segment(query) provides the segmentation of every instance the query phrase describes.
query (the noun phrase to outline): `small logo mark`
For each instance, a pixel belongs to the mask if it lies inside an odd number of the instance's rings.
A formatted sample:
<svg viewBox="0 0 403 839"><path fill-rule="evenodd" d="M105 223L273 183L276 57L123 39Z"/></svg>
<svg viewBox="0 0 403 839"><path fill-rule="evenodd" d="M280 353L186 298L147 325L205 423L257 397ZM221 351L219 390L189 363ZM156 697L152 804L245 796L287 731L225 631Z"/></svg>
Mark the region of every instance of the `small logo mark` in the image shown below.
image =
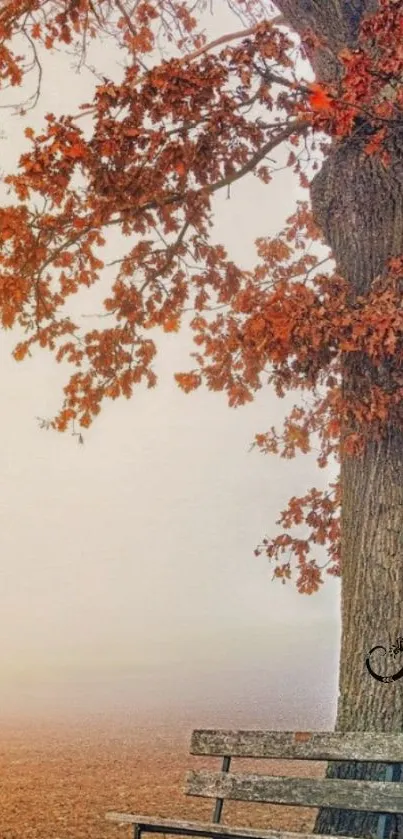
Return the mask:
<svg viewBox="0 0 403 839"><path fill-rule="evenodd" d="M391 644L388 650L383 645L375 645L369 652L365 661L368 671L373 678L380 682L389 684L398 680L403 677L403 666L397 672L392 675L386 676L382 676L374 671L370 663L370 658L373 652L380 649L384 655L388 654L389 657L396 658L396 656L403 652L403 636L399 636L396 640L396 642Z"/></svg>

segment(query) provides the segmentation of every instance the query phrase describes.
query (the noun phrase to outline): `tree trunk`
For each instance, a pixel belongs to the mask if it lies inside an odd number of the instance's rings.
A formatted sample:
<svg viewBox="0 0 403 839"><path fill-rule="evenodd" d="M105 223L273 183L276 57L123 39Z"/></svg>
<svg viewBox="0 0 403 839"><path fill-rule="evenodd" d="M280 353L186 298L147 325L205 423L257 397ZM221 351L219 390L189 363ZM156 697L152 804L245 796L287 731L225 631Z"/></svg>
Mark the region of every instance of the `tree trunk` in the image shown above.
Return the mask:
<svg viewBox="0 0 403 839"><path fill-rule="evenodd" d="M402 608L403 598L402 538L403 532L403 435L401 430L390 430L381 443L371 445L363 459L343 458L341 465L342 499L342 568L341 591L342 627L338 701L336 730L401 732L403 716L403 682L382 683L372 677L365 666L365 660L371 648L379 643L387 649L403 632ZM316 820L315 832L327 834L370 837L376 835L380 815L374 814L321 809ZM378 764L329 764L327 777L385 780L386 766ZM370 660L374 670L381 675L394 673L401 668L401 656L394 660L375 652ZM403 837L403 817L388 818L383 836ZM402 780L401 766L397 766L392 780Z"/></svg>
<svg viewBox="0 0 403 839"><path fill-rule="evenodd" d="M403 633L403 427L389 423L380 443L371 442L362 458L341 456L341 604L342 624L338 704L336 730L399 732L403 731L403 679L388 683L380 682L368 672L365 661L372 647L382 644L387 650ZM352 298L370 291L373 280L384 273L388 258L403 254L403 139L388 142L391 165L386 169L376 157L361 154L366 140L355 136L336 143L310 187L314 217L331 249L339 272L350 284ZM300 35L309 27L318 35L328 37L328 50L311 58L318 79L325 80L338 75L337 53L344 45L353 46L360 16L375 9L372 0L277 0L276 6ZM377 836L379 815L321 809L316 820L315 831L334 835ZM342 362L342 386L346 395L358 391L363 381L381 381L384 387L394 387L391 380L392 364L378 372L363 353L345 353ZM329 765L327 777L385 779L386 765L350 763ZM392 657L379 651L372 654L370 660L373 670L381 676L394 673L402 667L403 655ZM403 816L388 819L386 835L403 837ZM393 779L403 778L402 765L398 766Z"/></svg>
<svg viewBox="0 0 403 839"><path fill-rule="evenodd" d="M354 47L362 18L374 12L377 6L377 0L275 0L276 6L293 29L301 36L310 28L323 42L323 49L314 53L310 57L317 81L332 81L340 75L341 68L337 56L343 47Z"/></svg>
<svg viewBox="0 0 403 839"><path fill-rule="evenodd" d="M381 645L387 649L403 633L403 428L389 423L380 442L371 442L362 458L341 456L341 564L342 568L341 591L342 628L338 704L336 730L401 732L403 728L403 681L384 683L371 676L364 662L372 646ZM311 194L314 215L333 253L338 270L350 283L352 297L368 294L374 279L384 273L387 260L403 252L403 141L393 140L388 143L391 160L390 168L385 168L377 158L361 154L365 140L355 137L344 140L335 148L312 183ZM342 384L345 395L359 392L362 381L381 382L384 388L392 388L393 363L385 366L380 373L363 353L344 353L342 365ZM316 832L362 836L376 835L379 815L321 810L315 826ZM372 764L339 764L328 769L328 776L364 778L378 780L384 779L386 767ZM370 657L373 669L381 675L391 674L401 668L401 656L394 660L378 653ZM389 819L389 835L403 835L403 817Z"/></svg>

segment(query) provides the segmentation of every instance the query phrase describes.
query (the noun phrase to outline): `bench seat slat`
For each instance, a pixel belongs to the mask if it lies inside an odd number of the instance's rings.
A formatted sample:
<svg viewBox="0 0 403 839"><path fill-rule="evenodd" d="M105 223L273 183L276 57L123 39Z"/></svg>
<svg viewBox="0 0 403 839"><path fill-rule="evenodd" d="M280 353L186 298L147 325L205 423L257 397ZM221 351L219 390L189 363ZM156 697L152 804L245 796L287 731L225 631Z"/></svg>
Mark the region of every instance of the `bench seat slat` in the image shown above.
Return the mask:
<svg viewBox="0 0 403 839"><path fill-rule="evenodd" d="M393 782L347 780L343 779L320 779L268 776L257 774L234 774L201 770L190 772L187 777L186 794L210 798L229 799L256 802L273 803L311 807L327 807L361 811L389 813L403 813L403 783Z"/></svg>
<svg viewBox="0 0 403 839"><path fill-rule="evenodd" d="M347 761L351 760L372 762L399 763L403 762L403 734L387 734L371 732L292 732L252 730L199 730L192 731L190 754L195 755L228 756L254 758L269 758L330 761L334 760Z"/></svg>
<svg viewBox="0 0 403 839"><path fill-rule="evenodd" d="M210 837L214 839L218 836L231 837L235 839L334 839L334 836L322 834L303 833L280 830L263 830L248 828L239 828L226 825L209 823L180 821L168 819L156 818L143 815L135 815L124 813L113 812L106 813L106 819L123 824L139 825L144 832L157 833ZM357 837L347 837L339 836L338 839L357 839Z"/></svg>

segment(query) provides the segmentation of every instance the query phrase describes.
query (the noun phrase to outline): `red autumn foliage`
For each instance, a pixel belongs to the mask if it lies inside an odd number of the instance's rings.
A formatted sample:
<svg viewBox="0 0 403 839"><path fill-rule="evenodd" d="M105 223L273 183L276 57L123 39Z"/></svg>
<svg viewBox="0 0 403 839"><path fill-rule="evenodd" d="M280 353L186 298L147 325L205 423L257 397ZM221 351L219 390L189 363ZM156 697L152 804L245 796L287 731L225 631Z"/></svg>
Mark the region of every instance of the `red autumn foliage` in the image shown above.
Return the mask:
<svg viewBox="0 0 403 839"><path fill-rule="evenodd" d="M191 323L196 347L192 370L176 374L177 383L186 393L204 384L211 390L226 392L230 406L245 405L264 384L271 383L279 396L297 387L314 393L310 408L294 408L280 435L273 429L255 437L259 449L286 457L309 451L312 434L320 438L319 467L340 455L340 430L343 419L354 419L359 429L342 441L346 452L357 457L371 435L378 435L386 418L400 419L403 378L392 396L378 387L364 388L347 401L340 389L340 360L342 352L364 352L378 367L402 353L403 319L399 296L403 262L396 259L368 297L350 301L346 284L337 274L320 272L320 260L311 253L310 245L321 238L306 202L300 202L282 234L256 242L258 261L253 270L240 269L210 237L212 195L253 172L265 183L271 182L270 152L288 140L292 147L287 164L306 187L312 170L301 162L300 149L327 152L329 140L351 134L363 114L372 130L365 153L380 155L387 166L384 140L401 126L403 97L400 81L403 70L403 2L380 0L379 11L362 25L358 49L340 54L346 71L338 86L309 84L295 77L295 41L268 18L259 0L231 0L245 26L209 44L198 23L203 1L191 5L179 0L141 0L135 4L117 0L14 0L0 10L0 84L20 87L30 66L39 69L41 53L67 47L78 52L107 29L128 58L121 82L106 77L77 115L48 114L41 134L25 129L29 148L20 158L18 173L6 176L13 202L0 209L0 316L3 327L25 332L13 354L20 361L40 345L74 368L64 391L64 404L49 425L62 432L75 423L89 428L106 398L130 397L137 384L157 385L152 363L157 349L150 330L177 331L190 304L195 313ZM311 531L305 541L284 533L256 548L277 561L275 577L290 577L290 554L297 556L297 588L305 594L317 590L323 579L316 559L306 559L313 543L328 547L327 574L340 574L338 482L325 494L312 489L302 498L293 498L279 521L284 530L305 523ZM109 229L117 227L129 242L103 305L109 326L88 331L68 314L69 296L102 280L105 264L101 254ZM175 57L154 59L160 37L168 42ZM32 51L32 65L20 51L21 38ZM40 94L40 87L22 108L34 106ZM91 129L85 132L80 119L89 117Z"/></svg>
<svg viewBox="0 0 403 839"><path fill-rule="evenodd" d="M332 100L321 84L312 83L309 87L310 87L309 103L313 111L330 111L332 104Z"/></svg>

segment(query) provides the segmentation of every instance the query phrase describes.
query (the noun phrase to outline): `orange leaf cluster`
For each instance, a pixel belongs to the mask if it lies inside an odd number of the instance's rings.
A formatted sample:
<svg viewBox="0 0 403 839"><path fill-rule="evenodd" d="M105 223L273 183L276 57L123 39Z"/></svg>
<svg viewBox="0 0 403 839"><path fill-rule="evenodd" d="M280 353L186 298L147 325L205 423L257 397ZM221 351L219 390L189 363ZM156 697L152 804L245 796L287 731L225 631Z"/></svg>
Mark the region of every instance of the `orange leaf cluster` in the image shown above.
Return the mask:
<svg viewBox="0 0 403 839"><path fill-rule="evenodd" d="M271 152L287 141L292 146L287 162L305 189L317 164L304 165L300 149L315 153L318 130L336 138L358 130L360 117L370 129L366 153L385 155L384 141L399 127L403 98L399 84L403 71L403 2L380 0L378 12L363 24L358 50L341 54L346 72L338 88L294 81L294 41L266 19L257 0L238 0L232 3L248 27L208 44L198 17L205 3L198 0L191 7L179 0L141 0L137 3L83 0L12 0L0 10L0 84L22 85L28 66L37 68L41 51L67 48L82 56L87 40L108 32L128 58L120 81L105 77L97 86L92 103L83 103L77 116L48 114L40 134L26 127L27 150L20 158L18 172L6 177L13 201L0 210L0 318L4 328L18 327L25 335L13 352L20 362L37 347L47 348L70 373L60 412L52 421L53 428L89 427L106 399L130 398L136 385L155 386L153 328L176 334L189 308L195 310L191 324L195 346L191 371L176 374L177 383L187 394L204 383L211 390L224 392L233 408L251 401L259 388L270 383L280 397L292 389L310 390L315 395L310 410L294 407L280 436L274 429L255 438L259 449L289 458L310 451L312 433L320 439L319 467L340 456L340 429L344 428L343 453L359 457L368 440L382 434L386 422L401 422L403 317L400 305L403 264L398 258L367 298L352 300L341 276L319 273L320 262L310 251L311 243L321 239L306 202L300 202L280 235L256 240L257 264L248 271L234 264L222 246L211 242L213 197L221 190L234 195L238 181L254 173L266 185L272 180ZM316 561L306 559L312 543L328 547L331 574L339 573L338 486L332 499L313 490L301 499L294 499L279 521L283 529L296 524L312 528L306 539L296 539L286 532L259 547L272 559L287 549L298 558L298 589L306 594L318 589L323 579ZM104 269L116 265L102 309L108 327L88 330L69 315L69 297L106 279ZM345 357L356 359L368 374L347 400L340 387ZM109 229L118 229L127 245L107 267L102 256ZM155 61L154 49L160 37L166 38L175 57ZM33 49L31 65L16 51L22 37ZM274 571L283 581L291 575L289 562ZM91 129L82 130L79 119L91 114Z"/></svg>

